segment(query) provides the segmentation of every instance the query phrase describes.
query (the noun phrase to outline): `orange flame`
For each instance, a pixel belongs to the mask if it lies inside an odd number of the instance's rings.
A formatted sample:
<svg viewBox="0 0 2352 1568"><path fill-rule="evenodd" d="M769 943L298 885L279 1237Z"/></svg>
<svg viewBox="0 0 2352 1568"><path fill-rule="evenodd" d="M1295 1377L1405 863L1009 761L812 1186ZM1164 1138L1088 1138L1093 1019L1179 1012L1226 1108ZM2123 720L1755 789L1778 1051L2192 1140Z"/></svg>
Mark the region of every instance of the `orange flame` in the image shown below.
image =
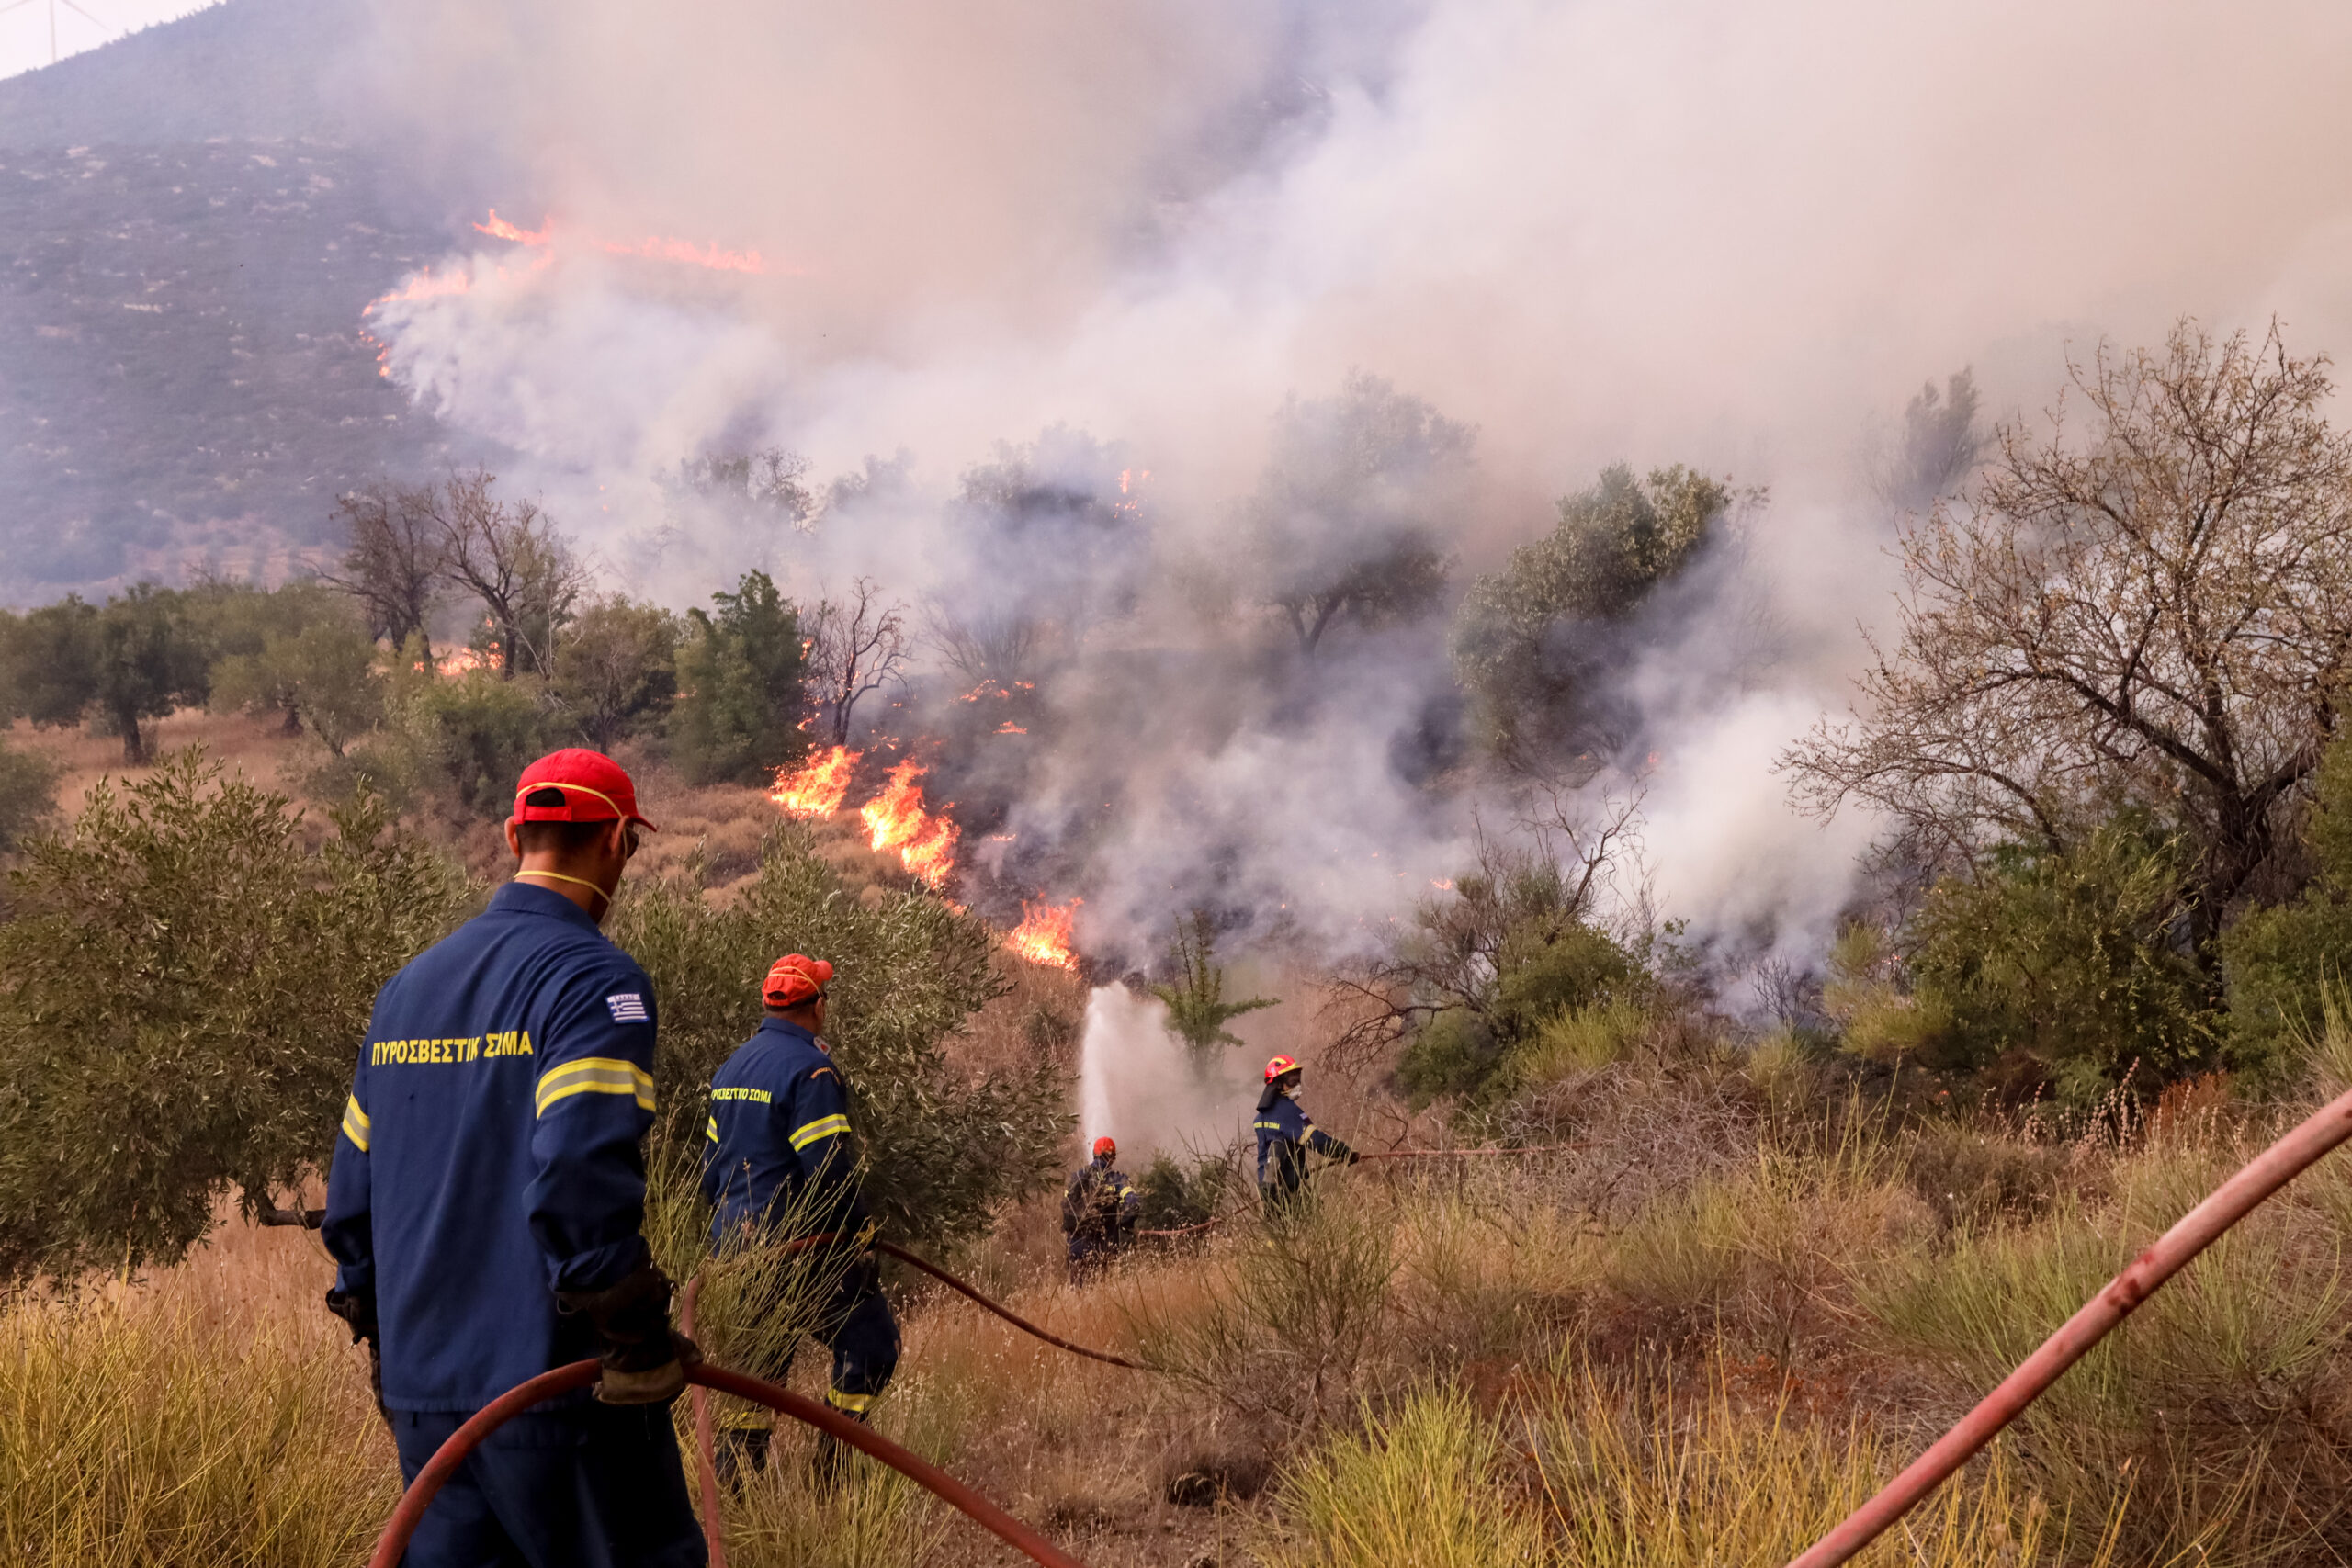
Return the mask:
<svg viewBox="0 0 2352 1568"><path fill-rule="evenodd" d="M1074 899L1066 908L1023 900L1023 921L1006 937L1007 949L1017 956L1037 964L1075 971L1079 963L1071 946L1073 918L1081 899Z"/></svg>
<svg viewBox="0 0 2352 1568"><path fill-rule="evenodd" d="M935 889L944 885L954 869L960 831L951 819L927 812L919 779L926 770L911 759L891 768L883 791L859 809L874 851L896 852L908 871Z"/></svg>
<svg viewBox="0 0 2352 1568"><path fill-rule="evenodd" d="M538 231L527 231L501 219L493 207L489 211L487 222L472 225L478 231L528 246L547 245L551 242L552 224L545 220Z"/></svg>
<svg viewBox="0 0 2352 1568"><path fill-rule="evenodd" d="M453 678L479 670L498 671L503 665L502 656L495 649L485 651L470 648L458 648L442 655L433 661L432 667L439 676ZM427 664L420 660L412 668L421 672L427 669Z"/></svg>
<svg viewBox="0 0 2352 1568"><path fill-rule="evenodd" d="M837 745L796 772L778 770L770 795L771 801L786 813L805 819L828 816L841 808L861 753Z"/></svg>
<svg viewBox="0 0 2352 1568"><path fill-rule="evenodd" d="M714 243L698 248L690 242L670 237L649 236L634 244L610 241L599 242L602 249L612 254L635 255L701 266L708 269L758 275L767 272L765 262L758 251L740 252L723 249Z"/></svg>
<svg viewBox="0 0 2352 1568"><path fill-rule="evenodd" d="M1026 735L1026 728L1008 721L1001 725L994 733L1001 735Z"/></svg>

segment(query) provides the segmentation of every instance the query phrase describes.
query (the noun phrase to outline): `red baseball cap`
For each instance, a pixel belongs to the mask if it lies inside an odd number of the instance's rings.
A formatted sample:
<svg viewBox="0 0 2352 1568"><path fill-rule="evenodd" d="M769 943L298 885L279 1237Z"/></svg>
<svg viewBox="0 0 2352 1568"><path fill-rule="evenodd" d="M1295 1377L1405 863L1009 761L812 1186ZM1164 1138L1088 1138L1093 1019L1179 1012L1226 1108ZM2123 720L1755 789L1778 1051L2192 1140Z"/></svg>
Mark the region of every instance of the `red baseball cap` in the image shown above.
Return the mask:
<svg viewBox="0 0 2352 1568"><path fill-rule="evenodd" d="M639 812L631 776L606 755L584 749L568 748L547 754L525 769L518 782L512 822L550 821L594 822L622 818L658 832L657 827ZM544 799L544 792L560 792L560 799Z"/></svg>
<svg viewBox="0 0 2352 1568"><path fill-rule="evenodd" d="M831 963L793 953L778 959L767 973L763 985L763 999L768 1006L779 1008L791 1008L820 996L833 976L834 969Z"/></svg>

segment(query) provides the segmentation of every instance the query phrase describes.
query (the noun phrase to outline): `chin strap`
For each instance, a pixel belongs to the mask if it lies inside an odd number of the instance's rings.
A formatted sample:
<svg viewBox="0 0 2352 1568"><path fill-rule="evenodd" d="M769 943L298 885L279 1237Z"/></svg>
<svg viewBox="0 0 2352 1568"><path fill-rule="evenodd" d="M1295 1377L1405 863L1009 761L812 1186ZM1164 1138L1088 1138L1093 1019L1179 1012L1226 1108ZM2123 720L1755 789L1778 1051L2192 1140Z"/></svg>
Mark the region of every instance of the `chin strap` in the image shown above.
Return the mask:
<svg viewBox="0 0 2352 1568"><path fill-rule="evenodd" d="M520 870L515 874L515 879L531 878L545 878L585 887L594 892L609 907L612 901L612 894L599 885L590 880L548 870Z"/></svg>

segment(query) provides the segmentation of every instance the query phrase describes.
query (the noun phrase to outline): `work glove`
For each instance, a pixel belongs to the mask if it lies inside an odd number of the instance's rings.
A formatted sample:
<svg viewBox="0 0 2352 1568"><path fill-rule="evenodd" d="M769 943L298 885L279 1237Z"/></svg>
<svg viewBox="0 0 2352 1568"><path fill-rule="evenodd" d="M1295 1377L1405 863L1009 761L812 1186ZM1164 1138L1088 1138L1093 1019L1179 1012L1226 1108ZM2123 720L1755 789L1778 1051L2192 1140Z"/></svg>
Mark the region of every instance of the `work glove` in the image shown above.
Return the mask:
<svg viewBox="0 0 2352 1568"><path fill-rule="evenodd" d="M367 1343L370 1367L369 1384L374 1404L389 1427L392 1422L383 1399L380 1336L373 1288L354 1292L331 1289L324 1297L327 1308L351 1329L353 1343Z"/></svg>
<svg viewBox="0 0 2352 1568"><path fill-rule="evenodd" d="M624 1371L606 1366L594 1389L595 1398L612 1405L667 1404L674 1400L686 1385L686 1369L703 1359L697 1345L684 1335L671 1330L667 1337L671 1357L660 1365L645 1371Z"/></svg>
<svg viewBox="0 0 2352 1568"><path fill-rule="evenodd" d="M607 1404L667 1404L684 1388L684 1366L700 1356L691 1340L670 1330L668 1311L673 1284L650 1260L613 1285L597 1292L558 1292L560 1312L585 1316L597 1338L602 1372L595 1397Z"/></svg>
<svg viewBox="0 0 2352 1568"><path fill-rule="evenodd" d="M1344 1149L1341 1158L1341 1164L1351 1166L1361 1161L1362 1156L1351 1148Z"/></svg>

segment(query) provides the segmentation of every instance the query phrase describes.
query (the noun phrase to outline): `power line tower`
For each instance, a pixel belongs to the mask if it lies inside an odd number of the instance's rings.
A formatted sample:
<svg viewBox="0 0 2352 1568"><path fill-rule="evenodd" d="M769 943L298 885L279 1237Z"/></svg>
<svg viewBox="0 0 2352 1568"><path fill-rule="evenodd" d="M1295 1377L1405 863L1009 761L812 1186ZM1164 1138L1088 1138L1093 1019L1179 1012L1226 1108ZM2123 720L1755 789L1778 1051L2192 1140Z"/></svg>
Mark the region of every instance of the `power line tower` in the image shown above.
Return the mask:
<svg viewBox="0 0 2352 1568"><path fill-rule="evenodd" d="M59 60L57 35L57 13L60 4L112 36L120 37L120 30L103 21L74 0L47 0L51 65ZM12 0L9 4L0 5L0 16L5 16L34 3L38 0Z"/></svg>

